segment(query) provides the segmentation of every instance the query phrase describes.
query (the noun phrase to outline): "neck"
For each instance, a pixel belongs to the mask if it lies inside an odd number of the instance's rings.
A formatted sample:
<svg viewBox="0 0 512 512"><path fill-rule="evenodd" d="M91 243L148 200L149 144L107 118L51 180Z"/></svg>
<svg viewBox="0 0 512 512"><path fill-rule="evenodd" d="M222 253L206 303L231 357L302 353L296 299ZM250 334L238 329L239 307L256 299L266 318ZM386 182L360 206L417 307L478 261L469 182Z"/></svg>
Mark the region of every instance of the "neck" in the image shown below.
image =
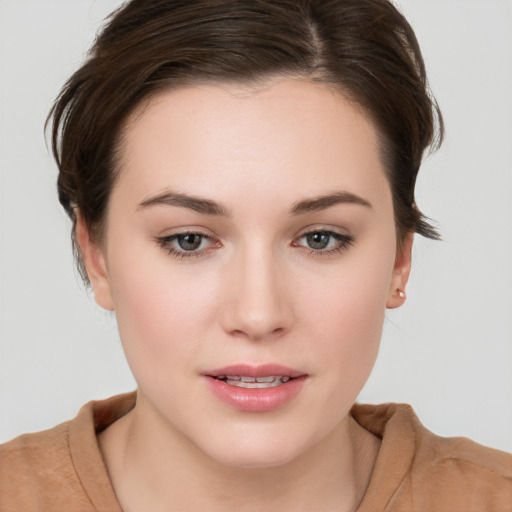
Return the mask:
<svg viewBox="0 0 512 512"><path fill-rule="evenodd" d="M100 435L100 446L118 499L124 512L137 512L145 510L179 510L185 512L201 510L205 512L227 511L250 512L263 510L267 507L283 510L355 511L367 487L380 444L376 438L357 424L351 417L347 417L327 436L292 461L276 467L254 468L229 467L209 457L176 430L169 431L169 427L141 410L143 404L139 400L135 409L112 425Z"/></svg>

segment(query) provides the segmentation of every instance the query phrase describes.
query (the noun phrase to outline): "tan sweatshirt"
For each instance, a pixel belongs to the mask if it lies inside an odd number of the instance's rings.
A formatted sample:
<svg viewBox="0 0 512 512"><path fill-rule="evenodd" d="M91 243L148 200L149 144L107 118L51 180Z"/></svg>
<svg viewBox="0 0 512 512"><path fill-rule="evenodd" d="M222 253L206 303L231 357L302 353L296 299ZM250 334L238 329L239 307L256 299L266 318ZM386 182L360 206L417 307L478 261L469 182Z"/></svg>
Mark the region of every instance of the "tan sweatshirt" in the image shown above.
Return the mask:
<svg viewBox="0 0 512 512"><path fill-rule="evenodd" d="M351 413L359 424L382 439L381 449L366 493L357 512L512 512L512 455L482 446L463 438L441 438L424 428L408 405L384 404L376 406L355 404ZM43 432L21 436L0 446L0 512L117 512L121 511L107 473L95 435L127 412L135 405L135 392L101 401L91 402L82 408L75 419Z"/></svg>

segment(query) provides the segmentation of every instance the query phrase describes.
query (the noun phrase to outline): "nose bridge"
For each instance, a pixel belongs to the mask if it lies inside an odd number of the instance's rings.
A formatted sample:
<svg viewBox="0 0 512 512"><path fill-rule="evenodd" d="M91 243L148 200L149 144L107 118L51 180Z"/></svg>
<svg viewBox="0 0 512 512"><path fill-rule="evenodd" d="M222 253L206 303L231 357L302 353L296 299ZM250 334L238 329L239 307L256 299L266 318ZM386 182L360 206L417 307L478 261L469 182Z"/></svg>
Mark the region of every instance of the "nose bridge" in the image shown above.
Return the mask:
<svg viewBox="0 0 512 512"><path fill-rule="evenodd" d="M233 334L243 335L251 339L260 339L277 336L285 332L289 329L292 318L291 305L287 296L286 289L281 286L283 282L281 273L283 269L270 244L257 243L253 238L235 253L231 266L229 283L231 290L229 298L225 304L224 319L224 329Z"/></svg>

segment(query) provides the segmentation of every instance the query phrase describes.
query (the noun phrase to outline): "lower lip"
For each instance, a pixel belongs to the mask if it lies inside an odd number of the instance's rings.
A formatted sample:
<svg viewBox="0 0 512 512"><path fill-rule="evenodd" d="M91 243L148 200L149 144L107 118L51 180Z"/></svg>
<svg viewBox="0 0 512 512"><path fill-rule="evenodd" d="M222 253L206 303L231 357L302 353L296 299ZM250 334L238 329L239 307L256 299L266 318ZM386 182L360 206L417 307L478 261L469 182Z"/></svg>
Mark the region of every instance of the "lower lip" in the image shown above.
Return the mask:
<svg viewBox="0 0 512 512"><path fill-rule="evenodd" d="M292 400L300 391L305 383L307 377L303 376L292 379L278 386L267 388L255 388L255 389L232 386L221 380L206 376L207 385L216 397L235 409L243 411L254 412L267 412L275 410L283 406Z"/></svg>

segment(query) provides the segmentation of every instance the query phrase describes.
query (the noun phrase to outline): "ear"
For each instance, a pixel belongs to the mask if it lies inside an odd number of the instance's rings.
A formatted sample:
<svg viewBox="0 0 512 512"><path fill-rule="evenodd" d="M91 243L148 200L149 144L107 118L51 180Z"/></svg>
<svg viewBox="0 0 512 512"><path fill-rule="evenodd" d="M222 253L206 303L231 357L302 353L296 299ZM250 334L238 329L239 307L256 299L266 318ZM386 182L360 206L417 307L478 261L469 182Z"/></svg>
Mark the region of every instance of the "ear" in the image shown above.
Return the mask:
<svg viewBox="0 0 512 512"><path fill-rule="evenodd" d="M107 271L105 257L102 249L92 238L89 229L81 215L77 213L76 234L76 238L80 248L88 277L92 287L97 304L103 308L112 311L114 307Z"/></svg>
<svg viewBox="0 0 512 512"><path fill-rule="evenodd" d="M399 307L405 302L406 298L405 292L411 269L411 255L414 233L410 232L405 238L400 248L397 252L391 281L386 304L387 308L391 309Z"/></svg>

